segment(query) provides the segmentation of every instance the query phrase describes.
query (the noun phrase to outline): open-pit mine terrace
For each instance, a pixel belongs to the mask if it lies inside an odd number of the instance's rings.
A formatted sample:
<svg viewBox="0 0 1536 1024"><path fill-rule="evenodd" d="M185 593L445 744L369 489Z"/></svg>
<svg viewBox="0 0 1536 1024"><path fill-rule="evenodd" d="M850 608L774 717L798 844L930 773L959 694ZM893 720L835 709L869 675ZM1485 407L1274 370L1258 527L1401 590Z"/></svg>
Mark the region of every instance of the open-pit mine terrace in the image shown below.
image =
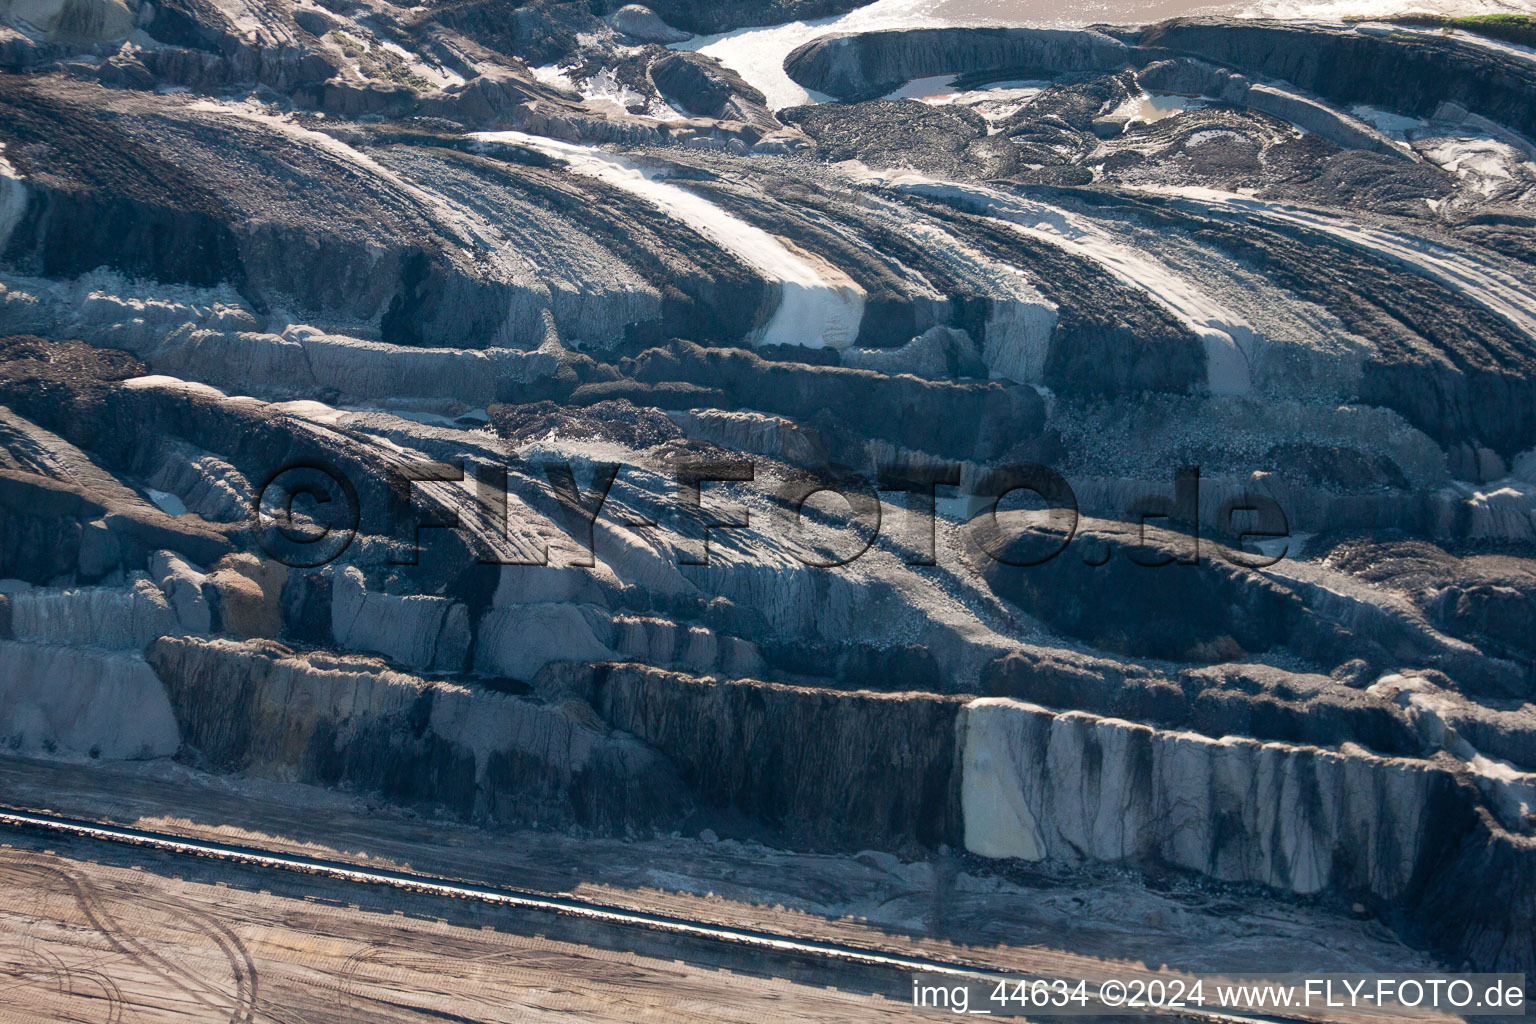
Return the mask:
<svg viewBox="0 0 1536 1024"><path fill-rule="evenodd" d="M767 74L701 36L846 13L840 0L655 5L477 0L405 8L377 0L0 0L0 803L19 811L542 894L682 922L949 963L1040 972L1536 970L1536 54L1516 39L1410 25L1203 18L1078 29L934 28L811 32ZM0 965L36 1015L167 1019L639 1019L872 1018L874 983L842 962L778 981L641 929L529 936L529 914L214 860L27 828L0 859ZM1046 512L1017 490L990 517L987 488L1033 465L1071 483ZM785 498L832 467L867 484L856 500ZM680 465L749 465L682 500ZM347 481L323 503L287 472ZM274 556L272 507L290 545ZM408 483L426 462L455 471Z"/></svg>

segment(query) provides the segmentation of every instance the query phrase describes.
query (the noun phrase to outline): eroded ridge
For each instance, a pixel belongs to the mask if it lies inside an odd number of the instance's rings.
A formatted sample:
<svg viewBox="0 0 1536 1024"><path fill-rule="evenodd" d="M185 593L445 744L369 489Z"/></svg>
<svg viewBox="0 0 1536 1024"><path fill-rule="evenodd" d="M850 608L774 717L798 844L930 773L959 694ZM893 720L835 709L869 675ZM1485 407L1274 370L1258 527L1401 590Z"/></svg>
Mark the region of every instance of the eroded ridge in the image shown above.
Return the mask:
<svg viewBox="0 0 1536 1024"><path fill-rule="evenodd" d="M687 48L691 33L835 14L837 4L774 3L726 13L562 3L446 5L72 2L0 10L0 737L13 755L181 776L250 792L281 783L485 829L592 838L703 833L877 871L929 893L953 869L980 886L1111 877L1311 906L1340 927L1375 917L1426 956L1488 970L1536 972L1536 163L1536 63L1520 49L1374 25L1183 19L1146 27L828 32L784 56L783 71L818 102L784 107L742 66ZM976 946L1039 937L1022 896L1001 934L948 924L936 901L898 926ZM237 977L188 981L247 1005ZM1056 510L1020 512L1021 481Z"/></svg>

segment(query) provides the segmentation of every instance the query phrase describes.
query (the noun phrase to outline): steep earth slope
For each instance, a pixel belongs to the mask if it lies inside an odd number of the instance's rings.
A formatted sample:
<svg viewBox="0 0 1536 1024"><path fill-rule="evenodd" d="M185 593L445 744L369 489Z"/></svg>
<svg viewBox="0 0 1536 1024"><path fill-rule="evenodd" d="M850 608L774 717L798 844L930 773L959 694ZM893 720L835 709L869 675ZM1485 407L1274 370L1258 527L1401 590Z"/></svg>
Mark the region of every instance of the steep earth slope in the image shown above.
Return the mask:
<svg viewBox="0 0 1536 1024"><path fill-rule="evenodd" d="M816 850L963 848L966 857L1069 871L1099 862L1367 907L1451 963L1536 971L1536 149L1536 61L1517 52L1375 26L1190 21L1089 31L947 30L820 38L788 57L786 71L828 102L783 110L718 62L665 47L695 31L832 12L820 3L606 9L577 4L168 3L64 5L52 20L0 13L0 734L14 751L89 759L175 756L206 771L334 786L465 819L610 831L715 826Z"/></svg>

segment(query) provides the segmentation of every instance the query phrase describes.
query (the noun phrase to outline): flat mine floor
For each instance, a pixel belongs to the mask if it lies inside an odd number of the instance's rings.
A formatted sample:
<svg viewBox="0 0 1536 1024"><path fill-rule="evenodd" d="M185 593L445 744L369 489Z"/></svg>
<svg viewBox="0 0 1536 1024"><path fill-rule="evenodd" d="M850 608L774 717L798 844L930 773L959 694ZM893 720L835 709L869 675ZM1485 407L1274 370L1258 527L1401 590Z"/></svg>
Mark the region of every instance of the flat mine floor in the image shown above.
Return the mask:
<svg viewBox="0 0 1536 1024"><path fill-rule="evenodd" d="M16 831L0 854L0 1020L471 1020L878 1020L913 1017L886 975L876 979L834 967L786 970L745 953L725 959L652 935L615 939L562 919L284 872ZM747 841L660 837L627 841L539 831L496 832L371 807L361 800L311 787L207 775L170 762L86 766L0 758L0 793L5 804L182 835L575 897L635 910L1007 970L1094 977L1263 969L1274 962L1307 963L1316 971L1431 971L1434 963L1398 942L1380 922L1356 919L1335 909L1176 882L1150 884L1129 874L1035 879L998 877L959 857L935 864L870 853L856 857L796 854Z"/></svg>
<svg viewBox="0 0 1536 1024"><path fill-rule="evenodd" d="M88 1022L275 1021L280 1022L445 1020L503 1022L554 1021L838 1021L898 1019L911 1011L875 996L697 967L683 962L408 915L383 904L363 908L238 888L82 859L80 851L50 853L14 843L0 852L0 1020L23 1024L49 1019Z"/></svg>

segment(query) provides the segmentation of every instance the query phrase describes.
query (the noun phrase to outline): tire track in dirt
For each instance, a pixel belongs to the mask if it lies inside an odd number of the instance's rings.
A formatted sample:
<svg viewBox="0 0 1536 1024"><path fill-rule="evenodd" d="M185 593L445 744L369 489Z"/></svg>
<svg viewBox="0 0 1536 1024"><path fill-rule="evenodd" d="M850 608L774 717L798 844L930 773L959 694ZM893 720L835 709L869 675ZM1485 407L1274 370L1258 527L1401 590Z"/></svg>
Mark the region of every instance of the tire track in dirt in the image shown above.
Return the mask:
<svg viewBox="0 0 1536 1024"><path fill-rule="evenodd" d="M120 924L95 886L72 872L53 866L9 857L4 863L7 870L35 879L39 888L51 887L72 897L88 925L100 934L116 952L154 974L198 1004L219 1013L232 1003L228 1024L252 1024L255 1010L256 973L253 961L237 936L205 914L187 906L158 900L146 901L175 918L194 921L226 958L235 984L234 995L191 969L167 959ZM107 994L110 1020L122 1020L122 995L116 984L99 970L86 972ZM54 956L64 973L63 981L73 993L73 979L82 974Z"/></svg>

